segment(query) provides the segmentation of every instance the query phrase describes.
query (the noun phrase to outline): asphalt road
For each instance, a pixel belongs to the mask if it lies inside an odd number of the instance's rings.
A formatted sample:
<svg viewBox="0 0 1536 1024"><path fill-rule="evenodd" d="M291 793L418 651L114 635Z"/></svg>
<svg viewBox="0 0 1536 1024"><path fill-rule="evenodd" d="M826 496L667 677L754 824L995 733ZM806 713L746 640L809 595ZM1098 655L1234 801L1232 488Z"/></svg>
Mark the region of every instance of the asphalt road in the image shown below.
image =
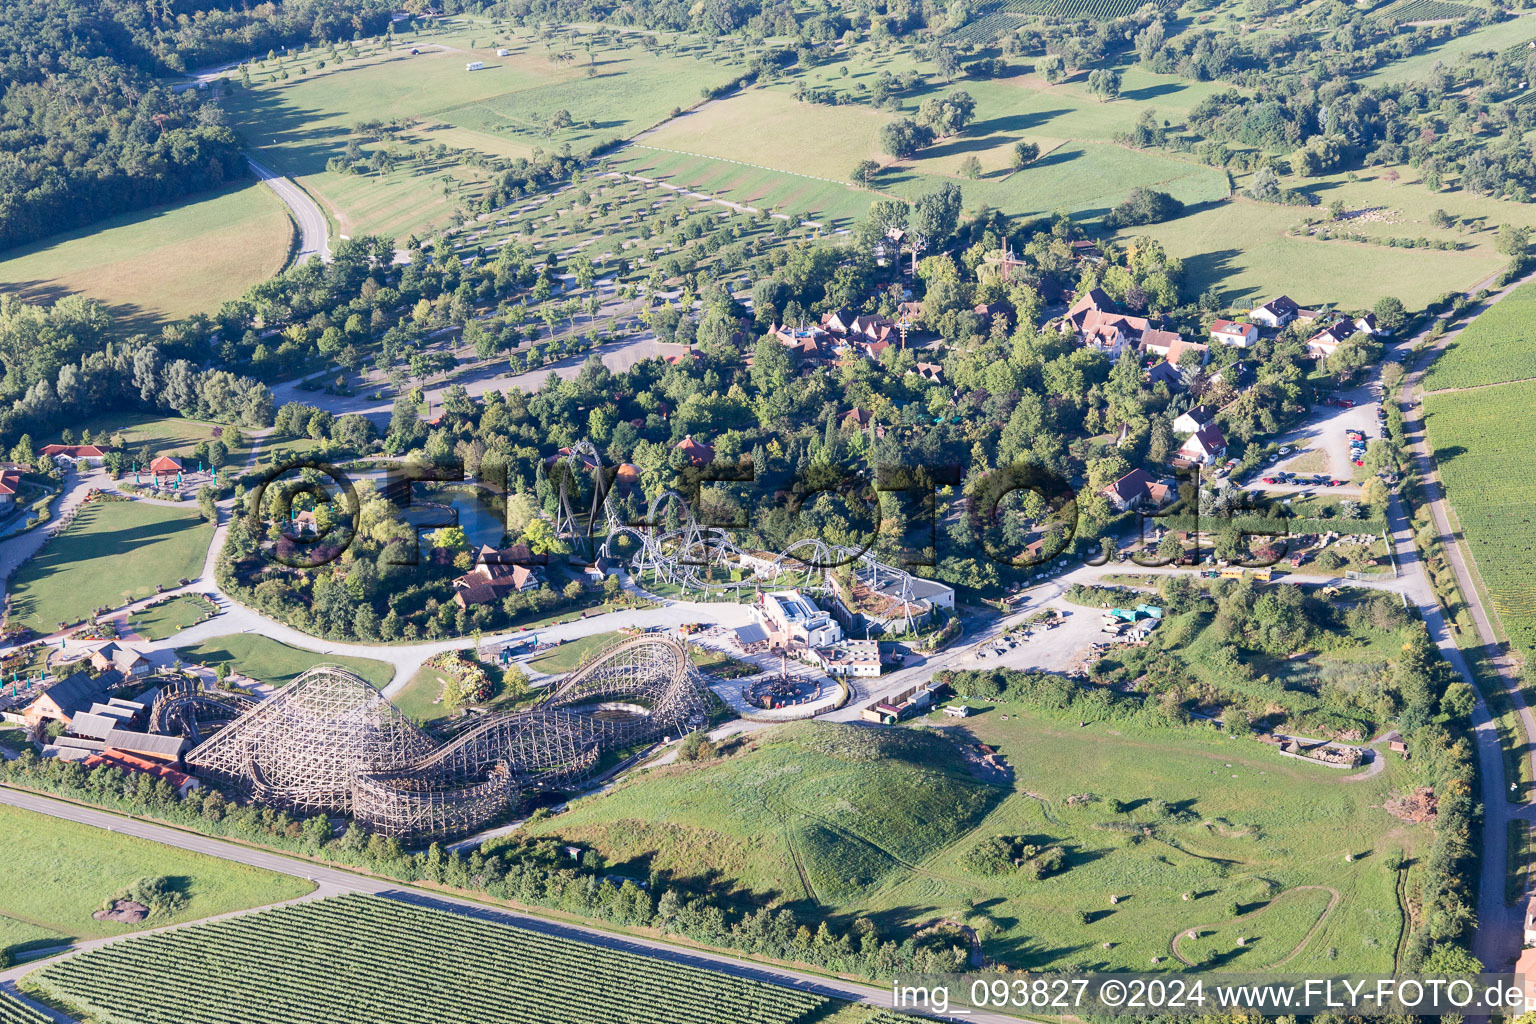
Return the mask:
<svg viewBox="0 0 1536 1024"><path fill-rule="evenodd" d="M678 947L644 938L617 935L577 925L561 923L387 880L335 869L265 850L87 807L20 790L0 787L1 803L215 857L315 881L318 895L363 892L515 926L526 930L729 975L733 977L779 985L834 998L892 1009L892 992L888 989L772 966L726 955ZM0 970L0 985L7 985L55 958ZM962 1017L938 1018L1002 1024L1018 1024L1018 1017L973 1012ZM131 937L125 936L89 944L91 948Z"/></svg>
<svg viewBox="0 0 1536 1024"><path fill-rule="evenodd" d="M316 203L290 179L276 173L248 155L246 160L253 171L288 207L300 231L300 245L295 262L301 262L316 254L324 261L330 261L331 254L328 244L328 228L324 215Z"/></svg>

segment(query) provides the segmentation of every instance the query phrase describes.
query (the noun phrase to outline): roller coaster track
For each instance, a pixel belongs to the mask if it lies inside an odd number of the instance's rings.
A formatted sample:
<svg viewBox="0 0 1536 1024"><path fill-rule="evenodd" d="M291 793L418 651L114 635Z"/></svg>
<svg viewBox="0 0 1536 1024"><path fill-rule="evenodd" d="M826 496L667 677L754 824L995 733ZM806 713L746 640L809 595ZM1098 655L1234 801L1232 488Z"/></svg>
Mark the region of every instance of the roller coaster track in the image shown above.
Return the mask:
<svg viewBox="0 0 1536 1024"><path fill-rule="evenodd" d="M700 524L686 498L673 489L662 489L649 501L644 523L626 522L619 512L600 454L591 441L575 441L556 466L558 496L557 533L567 541L595 548L598 555L611 562L626 562L639 583L676 585L684 595L719 593L777 585L791 579L804 590L830 591L829 569L849 565L857 581L872 590L883 590L902 605L905 629L912 629L913 587L915 576L879 562L869 550L829 544L818 538L803 538L763 561L763 554L742 550L722 527ZM574 510L570 487L584 472L591 477L592 498L584 526ZM712 569L747 564L756 559L758 570L740 580L714 580ZM635 550L626 557L618 545L627 540ZM668 521L679 524L667 529Z"/></svg>
<svg viewBox="0 0 1536 1024"><path fill-rule="evenodd" d="M410 723L382 694L353 674L331 665L312 668L277 696L258 704L187 757L194 770L235 787L258 801L309 813L348 812L368 830L417 842L471 833L507 810L526 790L568 786L593 774L605 753L648 740L677 735L703 721L707 708L706 687L684 644L669 636L644 635L617 642L570 675L540 704L523 712L491 715L441 745ZM606 702L618 702L630 710L626 718L598 715Z"/></svg>

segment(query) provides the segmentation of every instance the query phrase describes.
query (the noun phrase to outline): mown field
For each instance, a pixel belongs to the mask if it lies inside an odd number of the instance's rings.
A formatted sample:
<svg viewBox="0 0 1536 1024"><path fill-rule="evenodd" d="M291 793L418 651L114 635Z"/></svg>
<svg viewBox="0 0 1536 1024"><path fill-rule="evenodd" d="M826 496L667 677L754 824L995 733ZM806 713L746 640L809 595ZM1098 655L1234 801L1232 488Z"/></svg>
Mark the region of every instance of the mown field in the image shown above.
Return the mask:
<svg viewBox="0 0 1536 1024"><path fill-rule="evenodd" d="M286 686L305 671L319 664L333 664L352 670L378 689L388 685L394 675L394 667L388 663L372 659L323 654L299 649L259 634L243 633L212 639L177 649L178 656L188 663L199 664L216 670L225 663L235 672L275 687Z"/></svg>
<svg viewBox="0 0 1536 1024"><path fill-rule="evenodd" d="M1536 551L1536 421L1529 413L1536 400L1536 381L1500 385L1471 393L1428 394L1424 400L1426 426L1445 487L1465 539L1506 633L1513 643L1527 652L1536 651L1536 590L1532 586L1531 560Z"/></svg>
<svg viewBox="0 0 1536 1024"><path fill-rule="evenodd" d="M783 728L714 763L658 769L540 824L535 831L597 846L620 872L647 865L746 899L801 903L814 898L825 912L870 916L888 927L954 919L976 928L987 956L1024 969L1176 969L1167 952L1174 934L1195 927L1204 934L1189 952L1208 967L1390 971L1403 923L1388 855L1417 850L1430 834L1386 815L1380 804L1403 783L1396 760L1378 777L1345 783L1342 771L1289 759L1251 740L1229 740L1206 728L1156 729L1062 720L1003 702L984 709L951 733L998 748L1016 774L1010 786L982 785L933 747L909 763L899 755L903 735L925 744L940 742L910 730L875 732L818 724ZM1063 850L1063 867L1038 879L1021 869L991 873L967 856L996 835ZM861 752L881 743L897 744L874 761ZM836 753L851 732L851 754ZM914 787L913 770L931 774Z"/></svg>
<svg viewBox="0 0 1536 1024"><path fill-rule="evenodd" d="M333 61L320 50L253 65L251 88L234 87L226 102L233 122L265 163L294 177L318 200L342 236L377 232L403 241L410 234L444 226L459 203L476 201L494 172L475 157L531 157L536 150L588 152L597 144L631 136L667 117L673 108L697 103L701 88L729 81L730 70L689 56L650 55L630 37L614 45L579 50L571 40L546 45L529 32L495 28L483 21L454 17L432 32L402 38L392 49L366 44L356 57ZM342 155L356 125L367 120L398 123L385 142L357 136L365 159L382 150L398 159L393 171L350 174L327 171L327 161ZM551 131L549 121L561 109L570 114L571 126ZM446 157L424 155L439 144L453 151ZM465 71L470 61L483 61L483 70ZM498 47L511 50L510 56L496 57ZM279 72L289 77L266 81Z"/></svg>
<svg viewBox="0 0 1536 1024"><path fill-rule="evenodd" d="M1536 377L1536 282L1521 286L1477 317L1450 341L1425 374L1423 387L1429 391L1494 384ZM1488 396L1464 396L1463 402L1475 404Z"/></svg>
<svg viewBox="0 0 1536 1024"><path fill-rule="evenodd" d="M199 576L213 531L190 502L185 510L135 501L120 502L94 502L83 507L69 527L48 542L38 554L18 569L9 584L13 611L17 620L45 634L55 631L61 622L75 623L89 617L97 607L113 607L154 594L157 584L171 588L181 579Z"/></svg>
<svg viewBox="0 0 1536 1024"><path fill-rule="evenodd" d="M32 300L49 301L76 292L107 304L126 331L145 331L197 312L210 312L281 270L289 256L294 231L286 209L270 189L251 181L180 204L135 212L0 254L0 288Z"/></svg>
<svg viewBox="0 0 1536 1024"><path fill-rule="evenodd" d="M291 1024L341 1020L388 1024L479 1024L492 1020L509 1024L584 1024L595 1021L671 1024L713 1024L725 1021L784 1024L827 1020L839 1007L826 997L549 935L471 916L375 896L347 895L123 942L63 961L28 977L26 983L103 1024L183 1024L192 1008L205 1024ZM253 949L261 952L262 970L248 969Z"/></svg>
<svg viewBox="0 0 1536 1024"><path fill-rule="evenodd" d="M620 153L616 161L623 169L718 194L731 200L802 214L842 226L862 213L876 196L847 182L858 162L870 158L887 166L874 185L877 191L912 198L947 180L960 185L967 209L989 206L1026 217L1064 210L1088 216L1100 216L1138 185L1155 186L1192 205L1226 198L1228 180L1223 172L1162 154L1125 149L1113 143L1114 134L1131 129L1147 98L1167 114L1179 114L1208 94L1208 88L1138 71L1126 73L1125 101L1104 105L1088 95L1081 82L1050 86L1029 73L997 81L966 79L949 84L907 54L861 46L848 58L792 77L809 87L855 97L882 72L924 71L930 84L902 99L908 115L927 97L963 89L977 101L974 123L960 136L941 141L910 159L895 161L881 151L879 128L898 115L855 102L834 106L796 100L789 82L739 93L660 126ZM1013 144L1029 140L1039 145L1043 156L1032 166L1016 171L1011 166ZM972 155L984 172L976 181L961 175L961 162Z"/></svg>
<svg viewBox="0 0 1536 1024"><path fill-rule="evenodd" d="M119 935L297 897L314 889L304 880L8 806L0 806L0 833L6 836L7 871L0 873L0 951L18 952L77 940ZM103 902L142 877L164 877L187 898L184 908L173 914L153 915L140 925L92 919Z"/></svg>

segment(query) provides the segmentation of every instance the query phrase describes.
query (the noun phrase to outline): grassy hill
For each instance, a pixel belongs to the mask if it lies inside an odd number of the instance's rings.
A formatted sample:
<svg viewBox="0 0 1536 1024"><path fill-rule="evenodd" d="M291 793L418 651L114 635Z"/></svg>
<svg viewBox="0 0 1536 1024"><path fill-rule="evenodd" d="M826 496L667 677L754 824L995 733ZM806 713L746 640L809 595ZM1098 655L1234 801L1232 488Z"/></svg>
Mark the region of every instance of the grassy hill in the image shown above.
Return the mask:
<svg viewBox="0 0 1536 1024"><path fill-rule="evenodd" d="M845 905L962 836L1003 796L1000 790L970 777L949 741L931 734L801 722L749 740L721 760L656 769L604 795L580 801L570 811L529 829L598 848L618 871L643 877L650 869L758 899Z"/></svg>

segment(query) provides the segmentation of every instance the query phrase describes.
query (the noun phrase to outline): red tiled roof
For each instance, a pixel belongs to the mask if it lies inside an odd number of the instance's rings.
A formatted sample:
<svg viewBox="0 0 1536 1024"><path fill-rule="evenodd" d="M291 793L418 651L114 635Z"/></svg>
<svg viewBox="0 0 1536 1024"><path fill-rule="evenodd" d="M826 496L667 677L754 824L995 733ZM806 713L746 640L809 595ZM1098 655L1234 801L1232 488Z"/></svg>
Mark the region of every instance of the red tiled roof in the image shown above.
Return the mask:
<svg viewBox="0 0 1536 1024"><path fill-rule="evenodd" d="M105 454L100 448L94 445L65 445L56 443L47 445L42 449L41 454L47 456L63 454L75 458L100 458Z"/></svg>
<svg viewBox="0 0 1536 1024"><path fill-rule="evenodd" d="M153 460L149 467L150 473L161 474L181 473L182 465L179 460L169 456L160 456Z"/></svg>
<svg viewBox="0 0 1536 1024"><path fill-rule="evenodd" d="M86 758L82 765L89 770L99 766L107 766L115 768L126 773L142 773L165 779L172 786L179 789L192 780L192 776L149 759L114 748L109 747Z"/></svg>
<svg viewBox="0 0 1536 1024"><path fill-rule="evenodd" d="M11 495L17 493L20 485L20 475L16 472L12 470L0 471L0 494Z"/></svg>

